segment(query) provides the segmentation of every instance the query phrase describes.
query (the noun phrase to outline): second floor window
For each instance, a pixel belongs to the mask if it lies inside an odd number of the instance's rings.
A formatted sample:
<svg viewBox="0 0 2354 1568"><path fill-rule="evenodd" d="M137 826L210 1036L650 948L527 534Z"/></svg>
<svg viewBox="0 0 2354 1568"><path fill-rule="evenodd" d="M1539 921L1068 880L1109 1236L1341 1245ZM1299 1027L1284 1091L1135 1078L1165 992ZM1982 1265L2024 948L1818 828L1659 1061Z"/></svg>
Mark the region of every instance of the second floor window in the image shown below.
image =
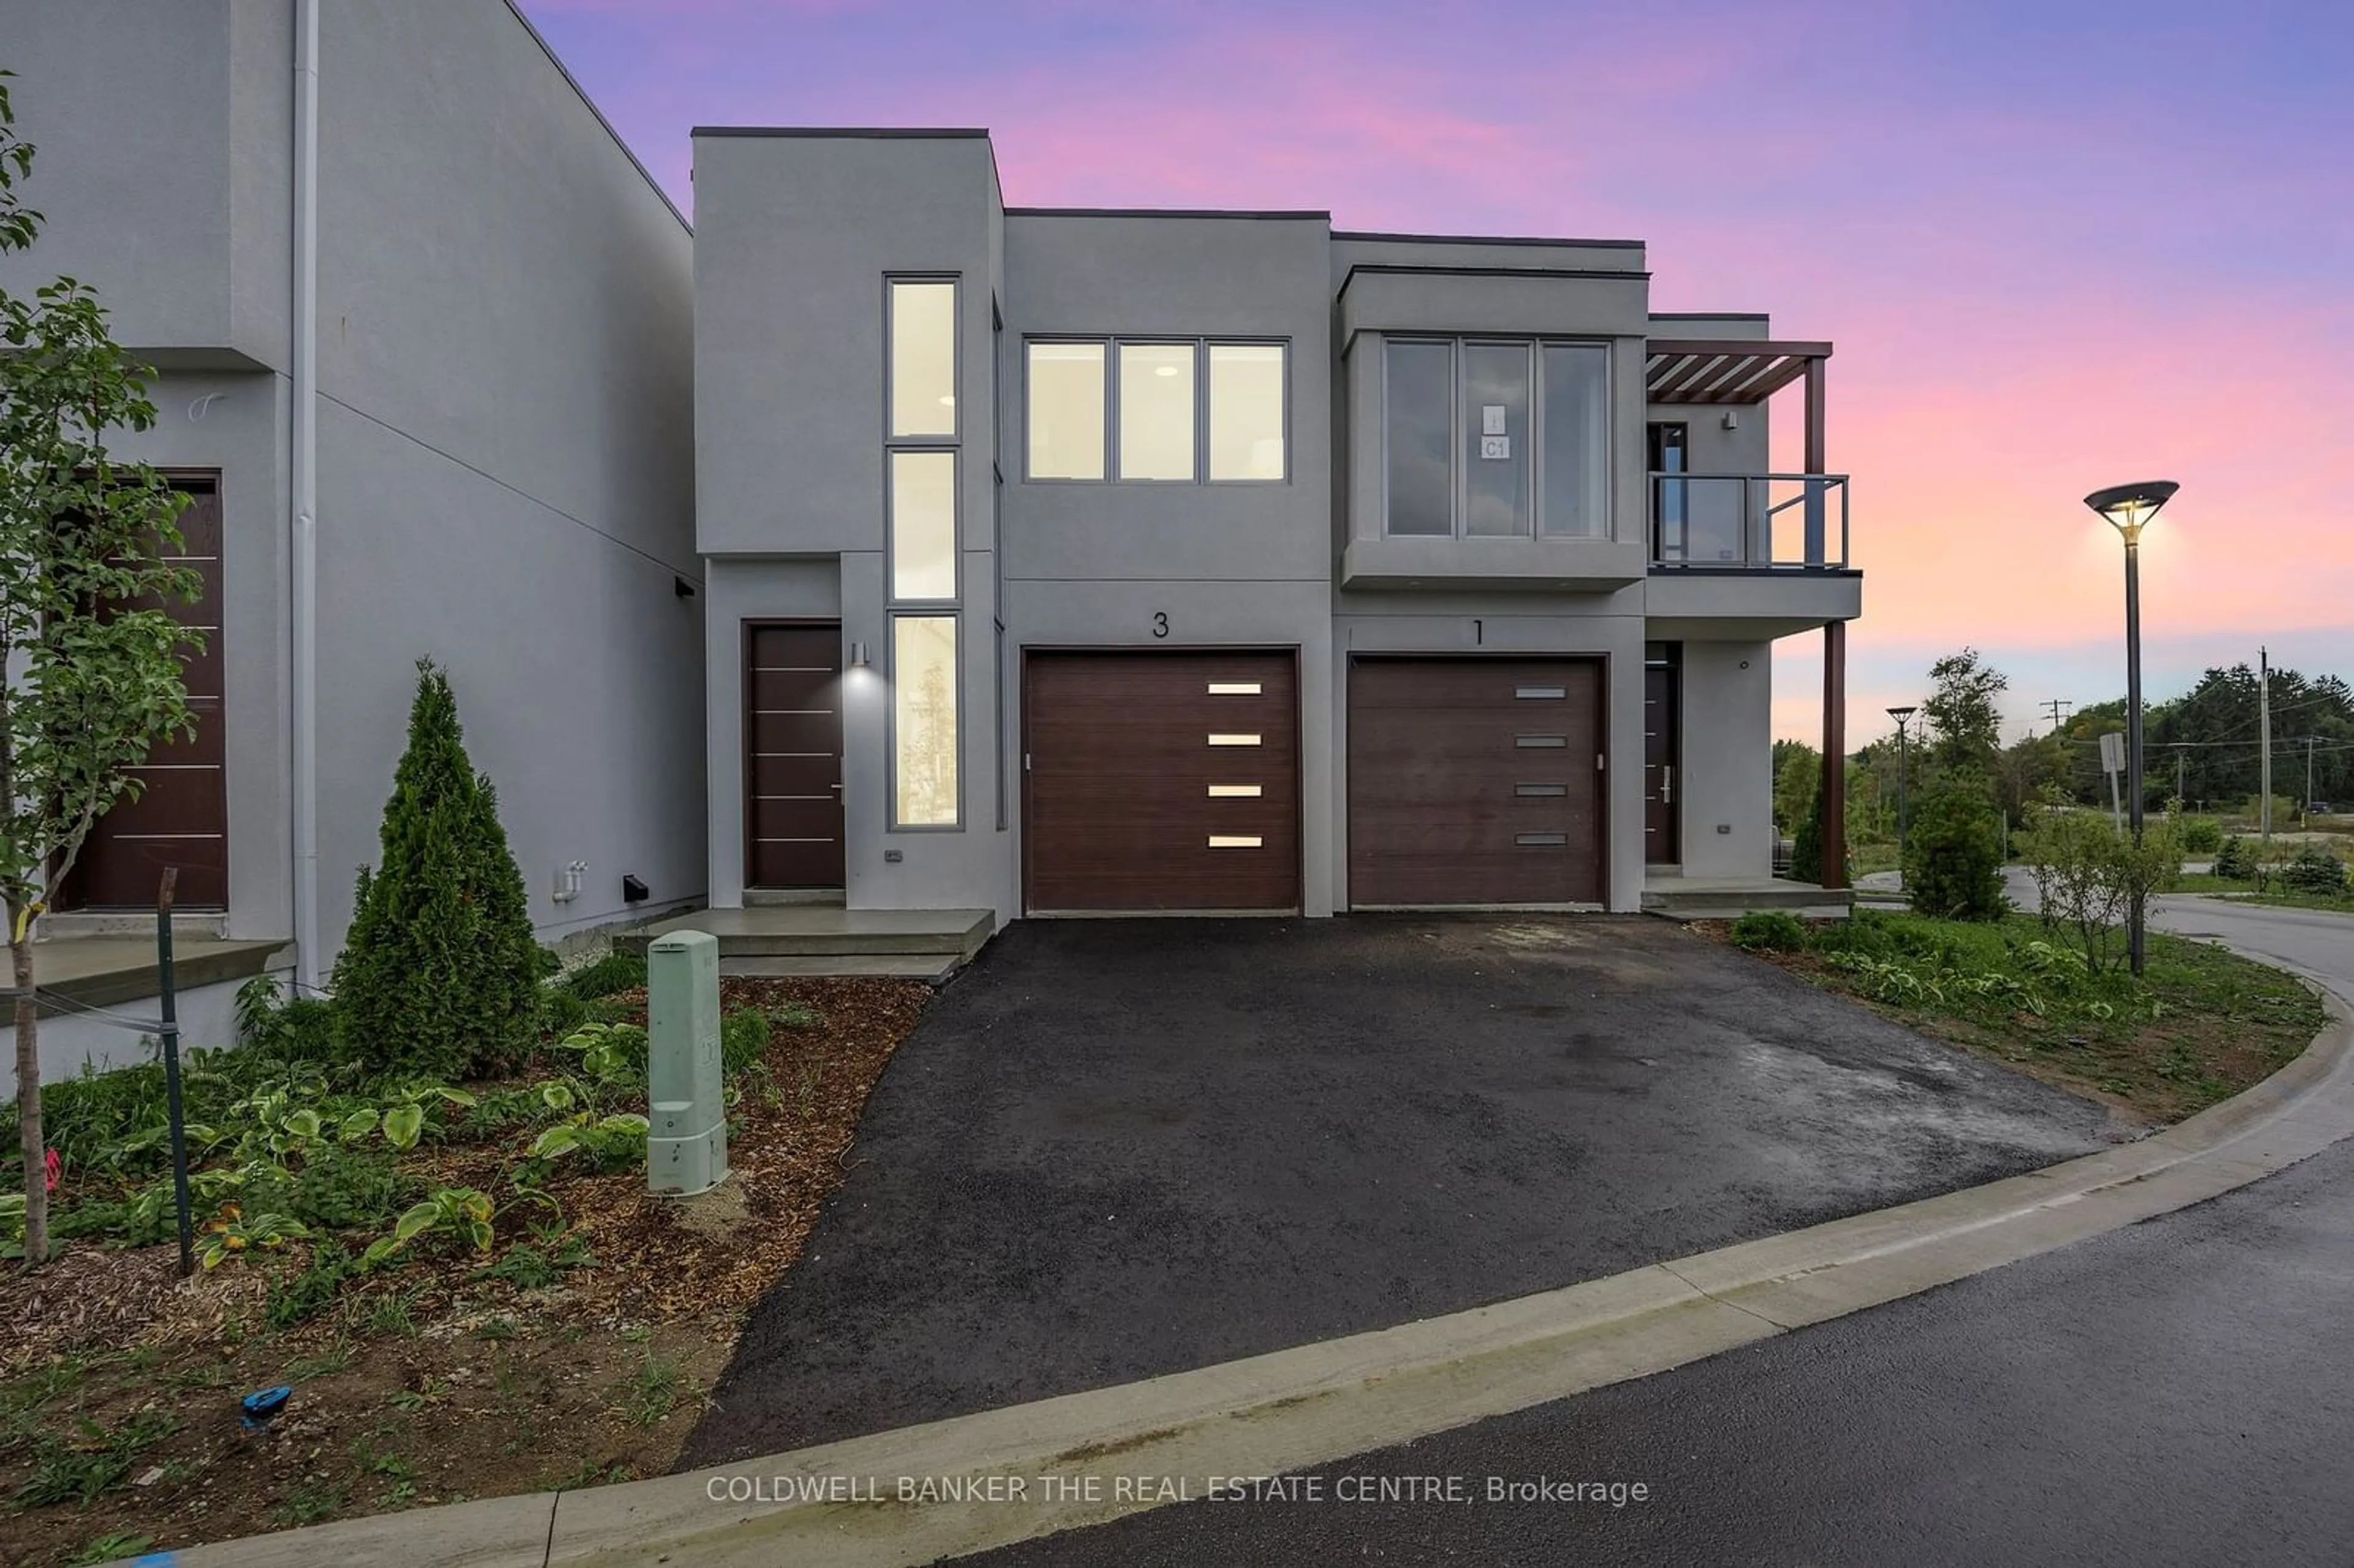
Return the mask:
<svg viewBox="0 0 2354 1568"><path fill-rule="evenodd" d="M1601 537L1609 535L1609 350L1602 344L1532 341L1392 339L1385 343L1384 428L1386 531L1393 535L1457 537Z"/></svg>
<svg viewBox="0 0 2354 1568"><path fill-rule="evenodd" d="M1026 355L1027 477L1033 480L1142 482L1282 482L1288 476L1287 346L1281 343L1140 338L1028 342Z"/></svg>

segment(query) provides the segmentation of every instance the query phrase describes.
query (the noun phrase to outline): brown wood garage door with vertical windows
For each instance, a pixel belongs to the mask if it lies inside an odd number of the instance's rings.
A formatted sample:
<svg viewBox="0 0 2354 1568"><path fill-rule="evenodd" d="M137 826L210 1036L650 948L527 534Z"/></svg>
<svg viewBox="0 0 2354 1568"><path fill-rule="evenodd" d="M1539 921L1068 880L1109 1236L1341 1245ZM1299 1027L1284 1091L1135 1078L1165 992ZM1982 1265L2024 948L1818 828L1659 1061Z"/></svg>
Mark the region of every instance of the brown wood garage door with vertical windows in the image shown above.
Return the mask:
<svg viewBox="0 0 2354 1568"><path fill-rule="evenodd" d="M1594 659L1361 659L1350 669L1348 758L1350 901L1355 906L1603 902L1602 664Z"/></svg>
<svg viewBox="0 0 2354 1568"><path fill-rule="evenodd" d="M143 786L137 800L122 801L95 824L59 894L59 909L153 910L164 868L175 867L175 903L182 910L225 910L228 903L225 752L222 715L224 692L222 514L217 480L182 477L173 482L191 498L180 517L181 552L169 559L196 575L202 588L194 601L140 601L130 608L162 608L205 636L202 652L184 651L185 680L193 736L154 747L143 764L133 770Z"/></svg>
<svg viewBox="0 0 2354 1568"><path fill-rule="evenodd" d="M1032 911L1290 909L1300 906L1296 657L1291 652L1033 652L1024 658L1025 903Z"/></svg>
<svg viewBox="0 0 2354 1568"><path fill-rule="evenodd" d="M838 888L844 885L843 809L842 797L841 631L838 623L747 624L745 629L746 885L753 888Z"/></svg>

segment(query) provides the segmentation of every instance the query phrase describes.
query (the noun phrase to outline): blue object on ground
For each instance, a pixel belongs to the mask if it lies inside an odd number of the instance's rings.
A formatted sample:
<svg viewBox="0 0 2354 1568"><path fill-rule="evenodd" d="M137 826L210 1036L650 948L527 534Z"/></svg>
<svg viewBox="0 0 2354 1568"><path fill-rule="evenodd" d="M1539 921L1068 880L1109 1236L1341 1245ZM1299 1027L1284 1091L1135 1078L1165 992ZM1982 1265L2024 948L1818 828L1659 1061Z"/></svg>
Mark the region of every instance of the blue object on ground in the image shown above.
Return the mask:
<svg viewBox="0 0 2354 1568"><path fill-rule="evenodd" d="M292 1394L291 1385L281 1385L246 1394L240 1401L242 1410L241 1424L246 1430L258 1431L262 1429L281 1412Z"/></svg>

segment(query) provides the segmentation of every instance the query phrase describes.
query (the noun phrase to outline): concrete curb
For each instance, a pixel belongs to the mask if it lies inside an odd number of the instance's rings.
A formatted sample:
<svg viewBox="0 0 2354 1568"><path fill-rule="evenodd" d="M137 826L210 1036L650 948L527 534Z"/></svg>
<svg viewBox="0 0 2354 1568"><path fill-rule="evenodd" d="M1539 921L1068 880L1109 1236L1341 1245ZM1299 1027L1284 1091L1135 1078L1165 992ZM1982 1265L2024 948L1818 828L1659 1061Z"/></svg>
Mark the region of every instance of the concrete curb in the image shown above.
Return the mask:
<svg viewBox="0 0 2354 1568"><path fill-rule="evenodd" d="M552 1568L553 1564L892 1565L925 1563L1119 1517L1164 1503L1224 1496L1218 1478L1277 1477L1644 1375L1910 1295L2208 1199L2279 1171L2354 1132L2354 1006L2318 983L2334 1022L2300 1057L2253 1088L2152 1137L2023 1176L1453 1315L1149 1380L646 1481L352 1520L159 1555L178 1568L275 1568L334 1562L345 1568Z"/></svg>

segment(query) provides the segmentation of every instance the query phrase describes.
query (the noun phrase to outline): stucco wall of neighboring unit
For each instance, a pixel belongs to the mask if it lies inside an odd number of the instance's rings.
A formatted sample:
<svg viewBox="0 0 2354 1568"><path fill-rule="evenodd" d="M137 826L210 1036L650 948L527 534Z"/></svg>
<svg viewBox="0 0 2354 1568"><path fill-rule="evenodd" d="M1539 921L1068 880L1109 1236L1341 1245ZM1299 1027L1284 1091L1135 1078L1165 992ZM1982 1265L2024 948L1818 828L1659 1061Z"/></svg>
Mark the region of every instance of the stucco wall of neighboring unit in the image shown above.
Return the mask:
<svg viewBox="0 0 2354 1568"><path fill-rule="evenodd" d="M1772 644L1763 641L1687 641L1682 643L1681 766L1677 774L1681 806L1682 873L1687 878L1770 875L1773 846L1771 736Z"/></svg>
<svg viewBox="0 0 2354 1568"><path fill-rule="evenodd" d="M705 895L702 600L674 591L703 575L693 546L691 238L682 222L514 12L500 0L408 0L324 6L321 41L319 611L320 895L327 956L340 947L356 865L370 861L421 656L449 667L475 762L499 785L503 816L543 932L552 935L625 916L624 873L646 882L655 906ZM578 897L555 901L557 867L589 863Z"/></svg>
<svg viewBox="0 0 2354 1568"><path fill-rule="evenodd" d="M546 936L626 915L620 878L634 874L649 886L651 907L699 898L705 893L702 598L680 599L673 583L693 569L629 549L580 519L330 402L322 419L319 692L321 909L327 947L339 950L358 865L377 861L380 816L403 746L419 657L448 668L473 763L499 788L502 819L531 897L531 917ZM577 860L588 863L578 898L554 901L557 867Z"/></svg>
<svg viewBox="0 0 2354 1568"><path fill-rule="evenodd" d="M161 1051L153 1035L91 1014L63 1012L40 1018L37 1032L41 1082L51 1085L75 1077L84 1071L105 1072L158 1060ZM247 980L229 980L176 991L175 1001L184 1050L217 1050L237 1044L235 998ZM16 1093L16 1034L13 1023L0 1020L0 1102L13 1100ZM160 998L141 998L105 1009L117 1019L155 1020L160 1011ZM282 984L291 979L291 970L281 969L266 971Z"/></svg>
<svg viewBox="0 0 2354 1568"><path fill-rule="evenodd" d="M10 93L19 132L37 148L31 175L18 189L27 205L47 215L45 232L29 251L0 257L0 276L15 292L67 274L93 286L111 313L117 340L142 348L231 348L231 0L11 0L4 25Z"/></svg>

